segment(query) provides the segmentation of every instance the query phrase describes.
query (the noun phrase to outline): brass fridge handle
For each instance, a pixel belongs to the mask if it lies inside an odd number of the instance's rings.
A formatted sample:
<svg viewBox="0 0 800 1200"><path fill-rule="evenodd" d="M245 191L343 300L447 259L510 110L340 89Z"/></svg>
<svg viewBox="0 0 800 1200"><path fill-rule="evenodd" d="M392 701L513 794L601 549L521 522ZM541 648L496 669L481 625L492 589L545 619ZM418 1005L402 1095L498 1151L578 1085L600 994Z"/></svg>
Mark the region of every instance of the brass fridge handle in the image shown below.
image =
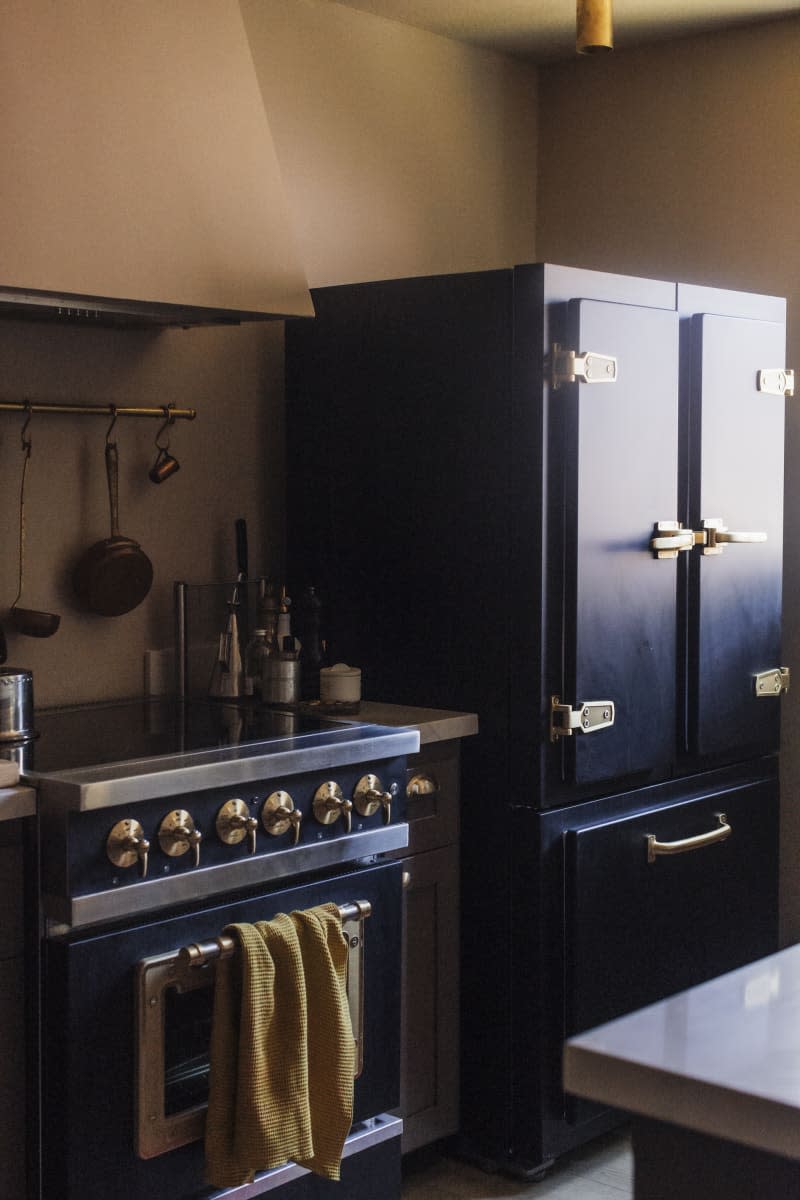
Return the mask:
<svg viewBox="0 0 800 1200"><path fill-rule="evenodd" d="M647 847L647 863L653 863L658 856L678 854L700 849L726 840L731 836L732 828L724 813L717 813L719 827L703 834L673 842L658 842L655 835L646 835Z"/></svg>

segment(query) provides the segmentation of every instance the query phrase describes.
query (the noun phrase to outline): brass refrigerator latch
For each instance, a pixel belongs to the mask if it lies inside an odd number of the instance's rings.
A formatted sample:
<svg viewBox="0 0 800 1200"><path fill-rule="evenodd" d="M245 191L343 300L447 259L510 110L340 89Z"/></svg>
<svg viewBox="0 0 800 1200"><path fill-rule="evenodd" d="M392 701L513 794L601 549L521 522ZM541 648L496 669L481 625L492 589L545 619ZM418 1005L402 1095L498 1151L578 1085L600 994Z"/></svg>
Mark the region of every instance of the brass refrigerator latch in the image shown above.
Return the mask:
<svg viewBox="0 0 800 1200"><path fill-rule="evenodd" d="M551 359L551 385L555 391L563 384L578 381L584 383L611 383L617 380L617 358L589 351L579 354L572 350L566 350L556 343L552 346Z"/></svg>
<svg viewBox="0 0 800 1200"><path fill-rule="evenodd" d="M612 700L583 702L577 709L567 704L561 704L559 696L551 696L550 741L555 742L561 737L572 736L573 732L590 733L612 726L615 720L615 708Z"/></svg>
<svg viewBox="0 0 800 1200"><path fill-rule="evenodd" d="M694 531L684 528L679 521L659 521L654 524L654 533L649 542L650 547L656 559L678 558L678 552L691 550L695 544Z"/></svg>

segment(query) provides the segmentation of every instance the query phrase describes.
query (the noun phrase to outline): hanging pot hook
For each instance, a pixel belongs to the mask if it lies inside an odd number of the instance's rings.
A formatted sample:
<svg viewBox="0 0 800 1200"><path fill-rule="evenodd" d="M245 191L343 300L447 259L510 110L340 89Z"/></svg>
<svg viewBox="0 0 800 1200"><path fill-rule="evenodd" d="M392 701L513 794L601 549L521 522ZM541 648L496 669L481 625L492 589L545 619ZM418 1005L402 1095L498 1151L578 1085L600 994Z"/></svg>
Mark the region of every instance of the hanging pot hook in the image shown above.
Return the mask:
<svg viewBox="0 0 800 1200"><path fill-rule="evenodd" d="M110 442L110 436L117 420L117 410L115 405L111 404L109 407L112 418L106 432L105 439L107 446L114 444Z"/></svg>
<svg viewBox="0 0 800 1200"><path fill-rule="evenodd" d="M30 437L26 436L32 417L32 406L30 401L25 401L25 419L21 431L21 442L22 450L29 456L31 452L32 443Z"/></svg>
<svg viewBox="0 0 800 1200"><path fill-rule="evenodd" d="M175 418L172 412L172 406L166 404L163 408L165 419L156 436L155 442L158 452L156 460L148 475L151 482L158 484L162 483L179 469L179 463L169 452L169 438L168 433L163 443L161 439L163 434L174 422Z"/></svg>
<svg viewBox="0 0 800 1200"><path fill-rule="evenodd" d="M167 451L169 448L169 437L168 434L163 445L160 439L164 431L169 429L170 426L174 424L175 418L173 414L171 405L163 405L162 409L165 419L158 431L154 440L156 447L161 451Z"/></svg>

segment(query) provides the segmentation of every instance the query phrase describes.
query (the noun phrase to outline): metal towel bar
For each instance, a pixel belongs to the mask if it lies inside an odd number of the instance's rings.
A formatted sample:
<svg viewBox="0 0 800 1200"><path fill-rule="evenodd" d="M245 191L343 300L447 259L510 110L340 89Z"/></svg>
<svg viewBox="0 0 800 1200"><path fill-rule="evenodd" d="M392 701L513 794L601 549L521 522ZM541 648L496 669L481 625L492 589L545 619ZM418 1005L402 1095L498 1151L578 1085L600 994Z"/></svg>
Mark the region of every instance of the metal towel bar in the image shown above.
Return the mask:
<svg viewBox="0 0 800 1200"><path fill-rule="evenodd" d="M235 939L229 935L222 934L209 941L193 943L178 951L178 960L182 966L200 966L216 959L231 957L235 951ZM339 906L339 912L342 924L348 921L359 921L371 916L371 905L369 901L361 900Z"/></svg>

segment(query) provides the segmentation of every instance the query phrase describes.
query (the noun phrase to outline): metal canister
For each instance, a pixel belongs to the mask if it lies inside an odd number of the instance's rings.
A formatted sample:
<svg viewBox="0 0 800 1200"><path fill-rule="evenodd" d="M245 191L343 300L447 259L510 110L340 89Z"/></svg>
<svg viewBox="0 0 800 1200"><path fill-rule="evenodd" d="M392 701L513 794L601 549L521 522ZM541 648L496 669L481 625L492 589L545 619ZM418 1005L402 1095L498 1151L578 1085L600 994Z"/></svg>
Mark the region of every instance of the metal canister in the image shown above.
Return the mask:
<svg viewBox="0 0 800 1200"><path fill-rule="evenodd" d="M297 658L283 657L279 655L271 655L263 659L262 684L262 700L264 704L293 705L300 701L300 663Z"/></svg>
<svg viewBox="0 0 800 1200"><path fill-rule="evenodd" d="M0 741L4 742L34 737L33 718L34 711L33 694L33 678L32 671L26 669L2 668L0 672Z"/></svg>

